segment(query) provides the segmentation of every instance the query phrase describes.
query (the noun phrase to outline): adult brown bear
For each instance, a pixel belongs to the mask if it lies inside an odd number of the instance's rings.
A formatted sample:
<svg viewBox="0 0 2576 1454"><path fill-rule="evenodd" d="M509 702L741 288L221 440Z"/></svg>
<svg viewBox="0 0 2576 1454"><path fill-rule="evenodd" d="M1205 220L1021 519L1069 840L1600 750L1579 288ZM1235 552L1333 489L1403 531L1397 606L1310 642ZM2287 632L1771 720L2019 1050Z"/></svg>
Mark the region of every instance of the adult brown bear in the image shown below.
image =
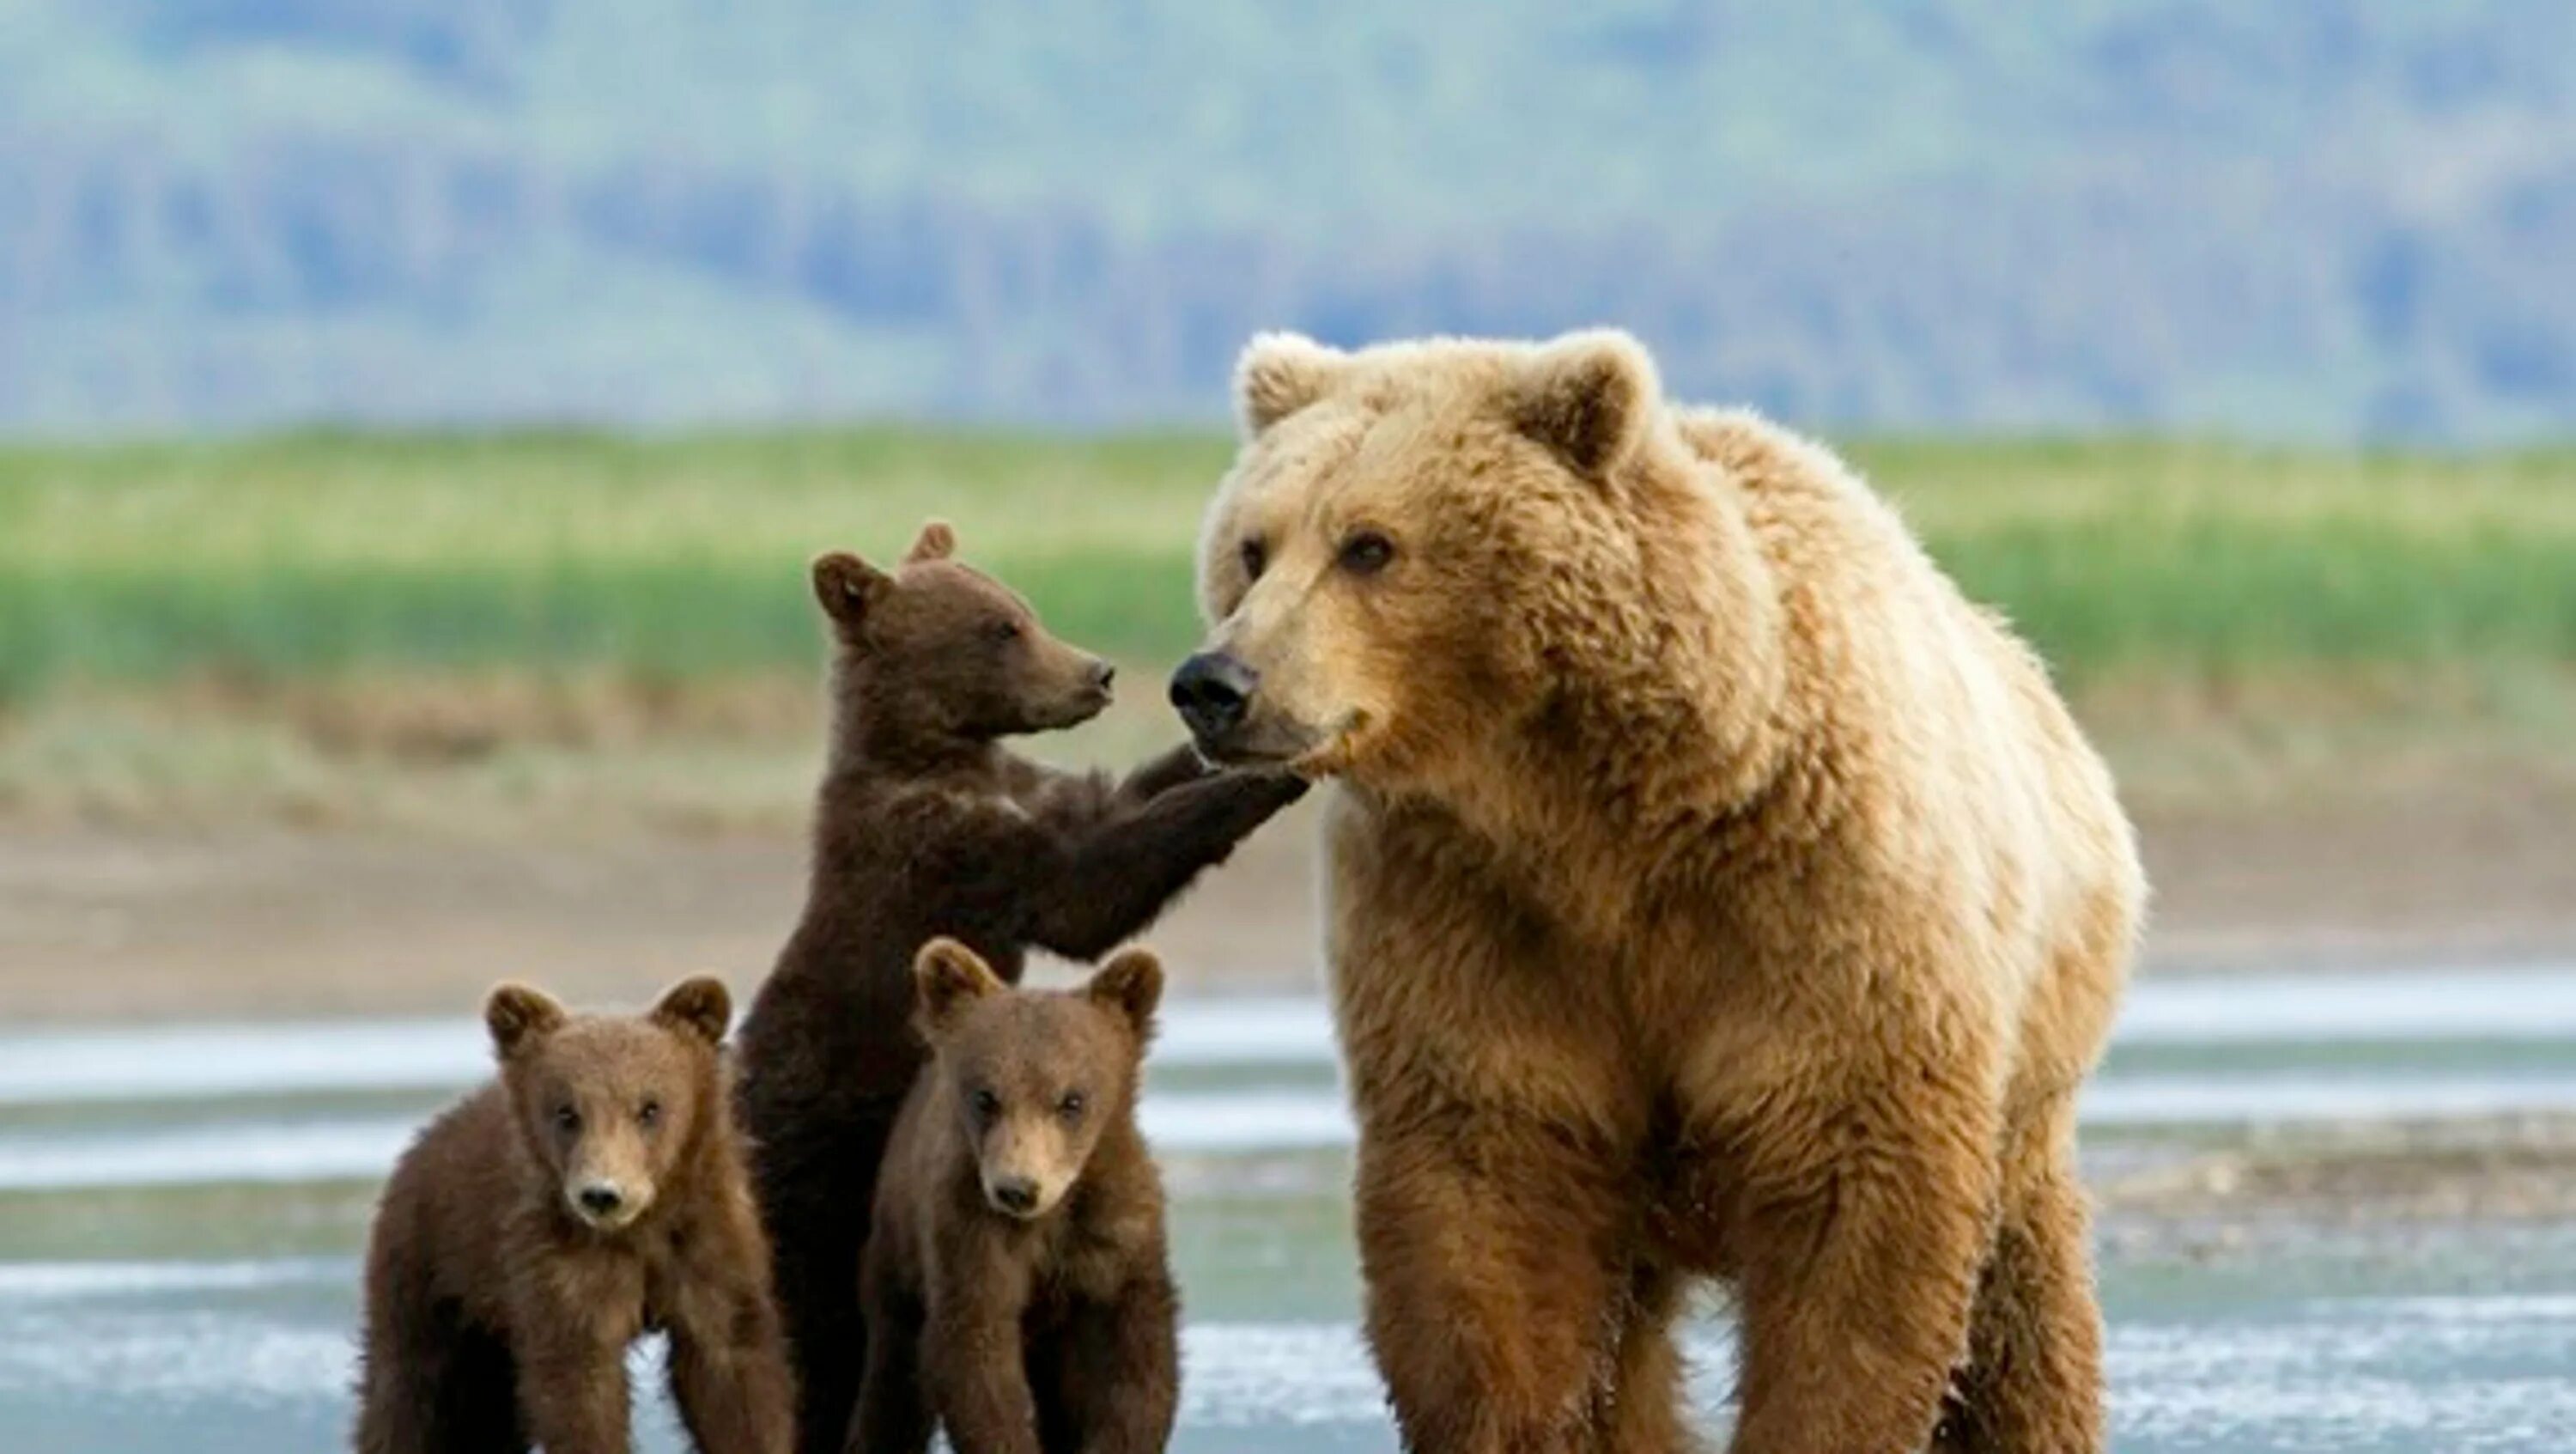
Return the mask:
<svg viewBox="0 0 2576 1454"><path fill-rule="evenodd" d="M1743 1324L1735 1450L1892 1454L1942 1438L1976 1450L2095 1450L2103 1444L2098 1323L2074 1153L2075 1097L2111 1022L2145 897L2134 841L2107 776L2029 651L1936 570L1892 512L1827 451L1749 416L1672 407L1633 339L1593 332L1538 345L1442 340L1340 353L1291 336L1256 340L1237 378L1246 445L1208 511L1199 566L1209 645L1174 677L1173 697L1210 756L1328 775L1328 960L1360 1133L1357 1197L1369 1335L1409 1448L1429 1454L1686 1448L1673 1320L1692 1277L1731 1282Z"/></svg>

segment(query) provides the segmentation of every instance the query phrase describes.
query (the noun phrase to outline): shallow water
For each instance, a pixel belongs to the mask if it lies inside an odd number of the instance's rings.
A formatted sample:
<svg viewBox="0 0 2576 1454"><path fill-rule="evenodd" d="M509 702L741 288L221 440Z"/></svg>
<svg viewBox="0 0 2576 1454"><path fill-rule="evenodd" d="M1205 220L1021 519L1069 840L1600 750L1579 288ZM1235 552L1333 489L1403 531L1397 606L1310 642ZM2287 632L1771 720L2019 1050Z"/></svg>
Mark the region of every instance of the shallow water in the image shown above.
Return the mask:
<svg viewBox="0 0 2576 1454"><path fill-rule="evenodd" d="M0 1448L29 1454L157 1449L295 1451L335 1448L346 1423L356 1267L374 1183L426 1112L485 1069L472 1022L225 1026L0 1037ZM2364 1247L2325 1233L2255 1256L2198 1262L2164 1253L2106 1254L2116 1446L2125 1450L2564 1450L2576 1441L2576 1229L2497 1236L2469 1230ZM1145 1105L1149 1130L1171 1170L1176 1261L1189 1300L1183 1449L1239 1451L1393 1448L1376 1382L1355 1327L1358 1292L1347 1226L1348 1120L1334 1083L1327 1019L1311 1001L1181 1003L1171 1009ZM2140 986L2085 1110L2088 1156L2098 1168L2148 1160L2257 1129L2576 1107L2576 971L2154 981ZM1721 1424L1729 1363L1723 1319L1709 1316L1693 1332L1699 1402ZM658 1400L648 1400L646 1449L678 1448ZM638 1358L639 1388L655 1382L650 1350Z"/></svg>

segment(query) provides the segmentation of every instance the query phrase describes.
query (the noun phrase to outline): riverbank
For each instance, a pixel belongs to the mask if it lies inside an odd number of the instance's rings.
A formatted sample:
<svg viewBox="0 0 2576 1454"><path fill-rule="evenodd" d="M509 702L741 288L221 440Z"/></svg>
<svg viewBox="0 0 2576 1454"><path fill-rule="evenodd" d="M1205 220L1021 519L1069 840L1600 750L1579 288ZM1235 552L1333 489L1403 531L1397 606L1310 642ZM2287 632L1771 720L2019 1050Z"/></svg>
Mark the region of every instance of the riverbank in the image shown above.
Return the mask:
<svg viewBox="0 0 2576 1454"><path fill-rule="evenodd" d="M802 902L802 835L783 827L697 833L634 831L535 840L235 824L177 828L24 823L0 827L0 1000L11 1022L465 1013L496 978L533 977L578 998L627 1002L682 974L713 970L746 991L766 968ZM2552 789L2501 781L2434 792L2286 801L2238 811L2204 803L2140 815L2157 894L2144 971L2155 975L2265 968L2576 959L2576 803ZM1153 933L1184 992L1233 993L1307 988L1316 984L1312 805L1302 805L1254 838Z"/></svg>

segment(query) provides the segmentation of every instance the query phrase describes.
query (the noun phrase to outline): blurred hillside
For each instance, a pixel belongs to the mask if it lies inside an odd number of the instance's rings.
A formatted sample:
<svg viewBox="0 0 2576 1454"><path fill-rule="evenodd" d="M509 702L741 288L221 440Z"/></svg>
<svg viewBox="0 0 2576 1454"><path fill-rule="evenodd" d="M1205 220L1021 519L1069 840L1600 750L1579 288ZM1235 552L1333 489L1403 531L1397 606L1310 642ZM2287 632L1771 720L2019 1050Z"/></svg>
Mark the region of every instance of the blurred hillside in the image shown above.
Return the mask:
<svg viewBox="0 0 2576 1454"><path fill-rule="evenodd" d="M1252 5L1233 0L847 4L793 0L0 0L0 428L46 432L298 420L759 419L857 413L1089 423L1213 415L1230 355L1250 329L1291 323L1341 341L1430 330L1533 332L1610 319L1646 332L1681 390L1754 402L1806 423L1911 428L2182 428L2268 435L2486 441L2561 432L2576 415L2576 8L2551 0L2239 5L2217 0L1755 4Z"/></svg>

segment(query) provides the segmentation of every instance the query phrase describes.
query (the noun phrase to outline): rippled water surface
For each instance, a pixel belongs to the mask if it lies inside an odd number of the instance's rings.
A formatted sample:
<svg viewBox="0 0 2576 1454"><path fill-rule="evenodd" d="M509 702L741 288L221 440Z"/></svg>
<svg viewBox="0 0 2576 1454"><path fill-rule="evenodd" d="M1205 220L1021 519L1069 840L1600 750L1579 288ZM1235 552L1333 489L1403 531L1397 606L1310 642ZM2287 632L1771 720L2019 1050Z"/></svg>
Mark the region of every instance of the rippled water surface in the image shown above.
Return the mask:
<svg viewBox="0 0 2576 1454"><path fill-rule="evenodd" d="M223 1026L0 1037L0 1447L22 1454L174 1449L289 1453L337 1446L346 1422L359 1247L375 1183L421 1117L485 1068L478 1032L464 1023ZM2560 1451L2576 1447L2576 1235L2526 1227L2507 1240L2435 1226L2401 1243L2291 1235L2254 1258L2106 1252L2116 1443L2123 1450ZM1230 1001L1173 1006L1146 1104L1149 1130L1172 1170L1176 1256L1189 1303L1183 1448L1212 1451L1393 1449L1375 1380L1354 1325L1358 1291L1347 1229L1348 1121L1335 1085L1324 1013L1310 1001ZM2111 1060L2086 1102L2088 1155L2098 1168L2136 1163L2247 1129L2576 1109L2576 973L2518 971L2145 983L2135 996ZM1722 1316L1694 1330L1698 1395L1721 1423L1729 1362ZM679 1448L654 1401L645 1448Z"/></svg>

